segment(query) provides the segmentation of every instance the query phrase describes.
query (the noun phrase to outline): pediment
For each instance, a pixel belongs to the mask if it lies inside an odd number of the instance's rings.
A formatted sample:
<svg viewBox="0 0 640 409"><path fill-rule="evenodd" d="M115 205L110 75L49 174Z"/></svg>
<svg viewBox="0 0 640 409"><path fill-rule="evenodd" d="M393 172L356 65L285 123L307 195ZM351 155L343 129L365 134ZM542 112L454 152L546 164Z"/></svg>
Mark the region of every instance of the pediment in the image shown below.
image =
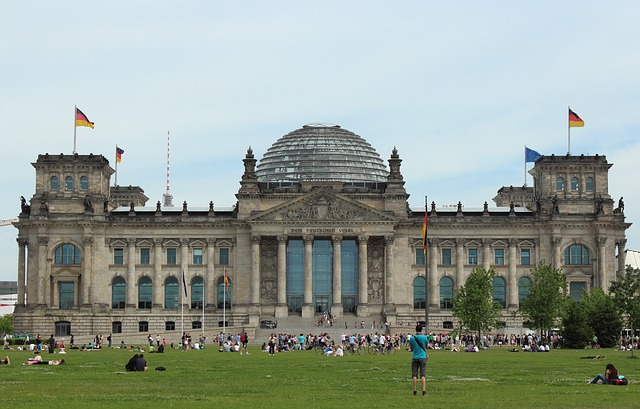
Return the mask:
<svg viewBox="0 0 640 409"><path fill-rule="evenodd" d="M293 222L300 221L313 222L324 221L328 222L335 221L356 221L397 222L396 218L350 198L337 194L330 188L318 189L300 197L284 203L250 217L246 221L267 221L271 222L280 221Z"/></svg>

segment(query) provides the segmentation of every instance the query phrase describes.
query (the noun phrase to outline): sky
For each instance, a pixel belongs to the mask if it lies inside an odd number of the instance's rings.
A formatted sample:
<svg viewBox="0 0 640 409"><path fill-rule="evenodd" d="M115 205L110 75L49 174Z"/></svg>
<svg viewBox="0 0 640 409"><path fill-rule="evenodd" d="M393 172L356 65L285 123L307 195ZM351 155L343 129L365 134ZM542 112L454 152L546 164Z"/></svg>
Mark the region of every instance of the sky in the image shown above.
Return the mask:
<svg viewBox="0 0 640 409"><path fill-rule="evenodd" d="M118 184L142 186L152 207L166 190L167 132L171 134L171 189L176 207L186 200L190 207L233 206L247 149L251 147L258 160L278 138L309 123L332 123L356 133L372 144L386 164L395 146L399 152L411 208L424 209L424 197L440 206L461 203L469 207L481 207L486 200L489 204L501 186L532 184L531 176L525 173L524 145L546 155L605 155L610 164L609 193L615 201L624 195L626 220L634 224L627 232L627 248L640 250L640 190L635 186L640 172L635 162L640 156L640 23L640 1L456 1L192 1L37 1L4 3L0 8L0 137L3 147L0 220L18 217L21 195L30 198L36 189L34 163L39 154L73 153L74 106L78 106L95 124L95 129L77 128L76 150L80 154L104 154L115 167L115 144L125 150L118 168ZM17 280L17 230L12 226L0 227L0 280ZM568 147L568 105L586 122L584 128L572 128Z"/></svg>

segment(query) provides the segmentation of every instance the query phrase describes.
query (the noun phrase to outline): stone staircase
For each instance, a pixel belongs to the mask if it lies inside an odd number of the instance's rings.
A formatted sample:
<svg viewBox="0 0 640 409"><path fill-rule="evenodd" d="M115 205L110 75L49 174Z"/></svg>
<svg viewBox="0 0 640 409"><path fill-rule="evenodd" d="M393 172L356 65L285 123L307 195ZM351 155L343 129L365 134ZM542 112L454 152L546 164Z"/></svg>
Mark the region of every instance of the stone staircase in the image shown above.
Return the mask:
<svg viewBox="0 0 640 409"><path fill-rule="evenodd" d="M269 316L262 316L260 320L269 320L277 322L277 328L273 329L265 329L257 328L255 338L256 342L265 342L269 337L271 333L299 335L300 334L314 334L327 333L335 340L339 340L342 334L349 335L355 333L360 333L385 332L378 324L382 321L382 317L369 317L365 319L365 327L362 329L362 319L354 315L346 314L345 316L335 319L333 326L318 324L323 315L316 315L313 319L307 318L303 318L297 315L284 318L277 318ZM376 324L376 328L371 329L373 320Z"/></svg>

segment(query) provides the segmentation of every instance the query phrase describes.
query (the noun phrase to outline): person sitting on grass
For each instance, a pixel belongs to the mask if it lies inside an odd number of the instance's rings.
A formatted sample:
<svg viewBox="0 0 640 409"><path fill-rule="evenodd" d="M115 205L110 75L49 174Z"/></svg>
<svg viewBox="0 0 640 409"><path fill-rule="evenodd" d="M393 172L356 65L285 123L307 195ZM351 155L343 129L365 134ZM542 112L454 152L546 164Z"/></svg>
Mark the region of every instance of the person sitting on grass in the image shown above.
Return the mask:
<svg viewBox="0 0 640 409"><path fill-rule="evenodd" d="M0 364L3 365L8 365L10 364L10 360L8 356L6 356L5 359L0 359Z"/></svg>
<svg viewBox="0 0 640 409"><path fill-rule="evenodd" d="M134 354L133 356L128 362L125 366L125 370L128 371L135 371L136 369L135 364L136 366L136 362L139 356L138 354Z"/></svg>
<svg viewBox="0 0 640 409"><path fill-rule="evenodd" d="M609 384L614 383L618 378L618 372L613 364L607 364L606 366L605 375L599 374L591 381L588 383L593 384L597 384L599 380L604 384Z"/></svg>

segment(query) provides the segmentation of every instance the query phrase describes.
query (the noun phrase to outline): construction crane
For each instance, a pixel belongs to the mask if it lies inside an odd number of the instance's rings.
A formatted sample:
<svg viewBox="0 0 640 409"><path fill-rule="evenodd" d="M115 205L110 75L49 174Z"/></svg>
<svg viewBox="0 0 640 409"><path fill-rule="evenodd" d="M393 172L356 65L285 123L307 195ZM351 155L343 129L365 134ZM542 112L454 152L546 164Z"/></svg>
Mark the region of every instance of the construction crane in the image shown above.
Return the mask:
<svg viewBox="0 0 640 409"><path fill-rule="evenodd" d="M18 222L18 218L14 218L12 219L6 219L0 220L0 227L7 226L9 226L13 224L11 223Z"/></svg>

